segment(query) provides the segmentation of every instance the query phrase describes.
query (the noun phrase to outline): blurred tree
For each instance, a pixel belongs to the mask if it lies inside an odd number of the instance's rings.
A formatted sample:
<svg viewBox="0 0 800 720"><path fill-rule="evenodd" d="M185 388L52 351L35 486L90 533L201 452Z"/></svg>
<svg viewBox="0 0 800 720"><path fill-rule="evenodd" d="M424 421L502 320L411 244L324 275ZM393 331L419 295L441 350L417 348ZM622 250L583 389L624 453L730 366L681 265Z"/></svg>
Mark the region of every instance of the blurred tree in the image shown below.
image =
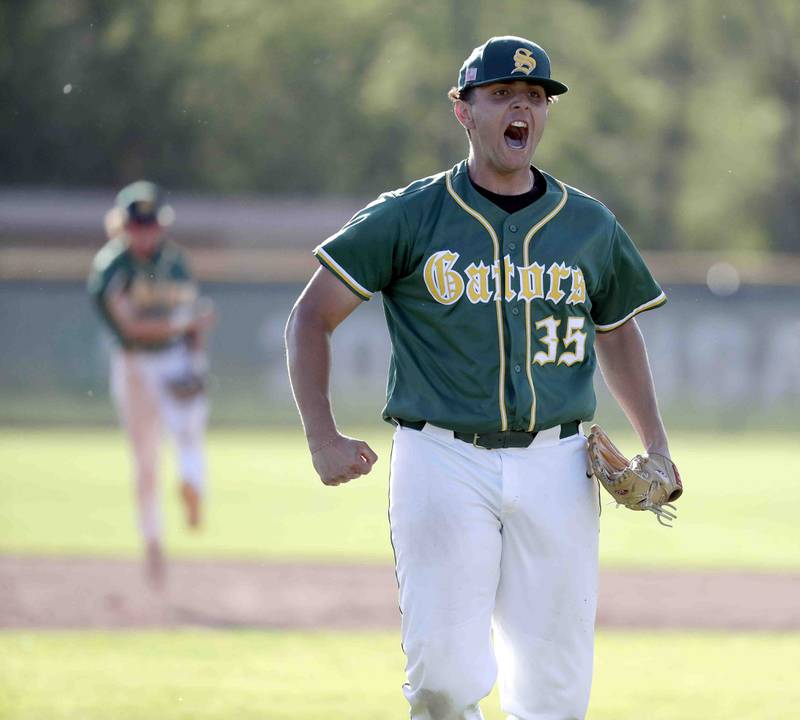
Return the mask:
<svg viewBox="0 0 800 720"><path fill-rule="evenodd" d="M2 5L6 41L0 51L0 83L4 98L0 133L2 149L0 161L14 181L71 184L120 184L148 172L156 173L164 183L180 185L194 175L192 148L196 140L196 126L175 103L190 60L190 37L182 27L180 35L167 44L156 26L154 3L119 0L66 0L56 4L34 0Z"/></svg>
<svg viewBox="0 0 800 720"><path fill-rule="evenodd" d="M800 49L800 3L788 0L780 3L753 3L749 8L756 18L754 24L760 31L751 35L752 56L759 58L761 68L756 81L766 85L779 103L781 116L781 129L774 149L776 170L773 184L764 195L764 205L768 209L767 220L774 248L785 250L800 250Z"/></svg>
<svg viewBox="0 0 800 720"><path fill-rule="evenodd" d="M666 32L663 43L654 54L652 60L657 67L654 72L660 77L666 95L676 101L665 103L662 127L658 130L655 150L657 159L653 177L653 190L654 206L650 220L649 235L655 248L669 246L676 234L678 199L681 193L681 177L685 156L691 142L687 108L695 92L695 69L692 52L691 33L694 6L687 3L676 3L664 23Z"/></svg>
<svg viewBox="0 0 800 720"><path fill-rule="evenodd" d="M797 229L800 220L800 5L794 0L731 3L726 0L566 0L547 4L516 0L450 0L432 4L417 0L310 0L298 5L269 0L62 0L6 0L0 4L0 164L3 183L54 184L73 187L118 185L145 174L171 187L229 193L346 194L366 197L452 165L466 154L466 141L445 97L467 52L491 35L516 33L536 39L549 50L557 76L572 88L554 108L536 164L605 201L644 247L800 249Z"/></svg>

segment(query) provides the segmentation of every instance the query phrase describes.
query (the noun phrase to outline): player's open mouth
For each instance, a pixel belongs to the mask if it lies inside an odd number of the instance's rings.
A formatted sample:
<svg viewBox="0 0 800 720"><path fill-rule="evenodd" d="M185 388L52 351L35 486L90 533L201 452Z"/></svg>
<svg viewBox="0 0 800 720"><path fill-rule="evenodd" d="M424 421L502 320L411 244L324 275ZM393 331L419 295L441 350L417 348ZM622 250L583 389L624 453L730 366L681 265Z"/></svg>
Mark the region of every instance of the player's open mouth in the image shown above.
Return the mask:
<svg viewBox="0 0 800 720"><path fill-rule="evenodd" d="M517 120L509 124L504 133L505 141L508 146L513 149L523 149L526 147L529 133L528 122Z"/></svg>

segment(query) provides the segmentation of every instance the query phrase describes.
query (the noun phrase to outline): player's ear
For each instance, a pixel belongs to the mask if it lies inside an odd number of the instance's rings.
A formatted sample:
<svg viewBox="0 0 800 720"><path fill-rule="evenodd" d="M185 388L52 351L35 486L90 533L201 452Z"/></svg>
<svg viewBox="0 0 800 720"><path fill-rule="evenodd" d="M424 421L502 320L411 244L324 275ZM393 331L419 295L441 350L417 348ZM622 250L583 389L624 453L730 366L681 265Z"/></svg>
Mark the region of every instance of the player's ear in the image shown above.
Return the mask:
<svg viewBox="0 0 800 720"><path fill-rule="evenodd" d="M461 125L467 130L474 129L475 126L471 111L471 105L463 100L456 100L454 104L454 114Z"/></svg>

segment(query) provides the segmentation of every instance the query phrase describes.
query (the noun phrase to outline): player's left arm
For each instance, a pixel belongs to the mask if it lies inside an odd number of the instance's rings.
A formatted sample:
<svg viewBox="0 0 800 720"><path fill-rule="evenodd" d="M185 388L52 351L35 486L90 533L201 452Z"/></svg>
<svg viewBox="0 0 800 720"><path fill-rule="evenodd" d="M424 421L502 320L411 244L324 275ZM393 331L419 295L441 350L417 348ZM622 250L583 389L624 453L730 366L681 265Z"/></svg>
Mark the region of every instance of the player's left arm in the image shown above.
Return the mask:
<svg viewBox="0 0 800 720"><path fill-rule="evenodd" d="M596 334L595 346L600 368L607 386L635 429L648 453L655 452L669 457L667 434L659 412L655 389L644 340L634 317L612 331Z"/></svg>

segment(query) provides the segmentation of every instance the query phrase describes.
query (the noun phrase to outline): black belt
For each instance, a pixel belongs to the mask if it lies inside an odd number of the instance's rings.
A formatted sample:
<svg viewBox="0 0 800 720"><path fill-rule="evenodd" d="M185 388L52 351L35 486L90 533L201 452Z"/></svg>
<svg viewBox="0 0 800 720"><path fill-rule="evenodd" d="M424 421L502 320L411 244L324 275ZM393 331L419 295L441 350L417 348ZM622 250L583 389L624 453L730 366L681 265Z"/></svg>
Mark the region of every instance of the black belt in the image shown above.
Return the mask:
<svg viewBox="0 0 800 720"><path fill-rule="evenodd" d="M504 431L481 433L474 433L453 431L454 438L481 448L488 449L520 448L530 446L538 432ZM573 421L561 424L559 438L567 438L577 434L579 430L580 421ZM427 421L408 421L400 419L395 420L400 426L420 431L425 425Z"/></svg>

